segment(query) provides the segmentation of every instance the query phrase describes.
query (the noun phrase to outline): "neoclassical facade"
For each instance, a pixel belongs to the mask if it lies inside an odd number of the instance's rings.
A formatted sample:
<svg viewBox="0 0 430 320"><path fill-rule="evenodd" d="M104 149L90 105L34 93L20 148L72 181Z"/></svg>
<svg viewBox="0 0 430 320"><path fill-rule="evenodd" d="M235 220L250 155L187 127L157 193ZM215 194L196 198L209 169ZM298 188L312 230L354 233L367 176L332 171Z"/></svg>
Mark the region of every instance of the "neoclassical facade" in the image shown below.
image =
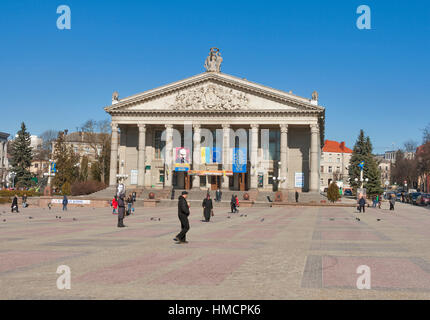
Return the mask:
<svg viewBox="0 0 430 320"><path fill-rule="evenodd" d="M205 72L183 80L128 97L120 99L116 91L112 97L112 105L105 107L105 111L112 116L112 128L110 185L116 185L120 180L130 187L194 189L221 189L244 190L257 189L270 191L298 189L317 192L320 184L320 165L321 147L324 136L325 108L318 104L318 95L315 91L310 99L301 97L252 82L245 79L222 73L220 69L222 60L218 49L212 48L205 62Z"/></svg>

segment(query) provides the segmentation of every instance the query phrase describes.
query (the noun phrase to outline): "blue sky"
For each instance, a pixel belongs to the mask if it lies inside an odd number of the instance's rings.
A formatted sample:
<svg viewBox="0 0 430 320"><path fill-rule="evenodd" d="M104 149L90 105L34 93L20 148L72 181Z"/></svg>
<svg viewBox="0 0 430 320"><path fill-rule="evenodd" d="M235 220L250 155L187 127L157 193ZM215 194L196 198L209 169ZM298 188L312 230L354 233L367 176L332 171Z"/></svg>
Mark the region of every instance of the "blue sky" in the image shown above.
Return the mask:
<svg viewBox="0 0 430 320"><path fill-rule="evenodd" d="M224 60L221 71L249 80L307 97L315 90L319 91L320 103L326 107L326 139L345 141L351 148L361 128L371 137L376 153L403 145L404 141L411 139L421 142L422 130L429 122L430 68L430 2L421 0L405 1L362 0L298 1L160 1L30 0L10 1L2 0L0 4L0 75L1 109L0 130L14 134L19 128L20 122L24 121L32 134L39 134L48 129L74 129L88 119L100 120L109 118L102 108L110 103L112 91L117 90L124 97L203 72L203 64L210 47L220 47ZM371 8L373 30L359 30L356 26L357 6L365 4ZM72 30L57 30L57 5L71 6Z"/></svg>

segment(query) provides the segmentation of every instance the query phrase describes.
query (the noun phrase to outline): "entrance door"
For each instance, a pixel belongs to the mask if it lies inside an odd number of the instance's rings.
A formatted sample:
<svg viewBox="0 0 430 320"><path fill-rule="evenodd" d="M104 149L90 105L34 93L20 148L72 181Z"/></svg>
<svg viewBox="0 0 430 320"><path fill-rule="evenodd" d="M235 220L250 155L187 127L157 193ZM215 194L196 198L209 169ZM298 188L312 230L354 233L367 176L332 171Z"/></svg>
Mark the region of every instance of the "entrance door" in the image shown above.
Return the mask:
<svg viewBox="0 0 430 320"><path fill-rule="evenodd" d="M190 188L190 180L191 176L189 175L187 175L189 174L185 172L184 175L184 189L189 190Z"/></svg>
<svg viewBox="0 0 430 320"><path fill-rule="evenodd" d="M217 190L220 186L221 183L220 179L221 181L221 176L218 176L214 175L212 176L208 176L209 179L210 177L211 189L212 190Z"/></svg>
<svg viewBox="0 0 430 320"><path fill-rule="evenodd" d="M239 177L238 175L239 181L239 190L241 191L245 191L246 187L246 181L245 177L246 179L245 173L239 173Z"/></svg>

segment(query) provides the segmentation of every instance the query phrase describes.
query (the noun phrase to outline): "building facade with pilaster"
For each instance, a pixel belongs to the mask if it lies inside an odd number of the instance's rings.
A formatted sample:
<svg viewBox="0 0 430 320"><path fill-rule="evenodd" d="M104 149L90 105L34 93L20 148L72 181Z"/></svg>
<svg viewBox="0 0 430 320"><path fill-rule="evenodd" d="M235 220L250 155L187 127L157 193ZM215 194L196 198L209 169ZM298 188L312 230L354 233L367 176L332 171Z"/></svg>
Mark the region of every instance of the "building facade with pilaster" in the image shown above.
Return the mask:
<svg viewBox="0 0 430 320"><path fill-rule="evenodd" d="M244 190L257 189L270 191L299 189L303 191L319 192L320 179L320 159L322 142L324 138L325 108L318 104L318 94L314 91L311 98L305 98L233 76L220 72L222 59L218 49L212 47L205 63L206 72L167 85L125 98L120 99L116 91L112 97L112 104L104 108L110 114L112 130L111 151L110 185L115 185L120 181L130 187L193 189L217 189Z"/></svg>

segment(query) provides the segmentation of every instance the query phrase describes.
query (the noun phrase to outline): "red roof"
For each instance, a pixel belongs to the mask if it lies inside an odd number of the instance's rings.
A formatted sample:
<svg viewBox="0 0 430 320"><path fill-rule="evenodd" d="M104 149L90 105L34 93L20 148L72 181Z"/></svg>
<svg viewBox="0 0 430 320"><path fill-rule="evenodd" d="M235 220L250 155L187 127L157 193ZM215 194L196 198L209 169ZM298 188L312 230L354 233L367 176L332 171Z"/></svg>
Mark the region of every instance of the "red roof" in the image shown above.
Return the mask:
<svg viewBox="0 0 430 320"><path fill-rule="evenodd" d="M352 153L352 150L348 148L345 146L345 142L342 142L340 143L336 141L326 140L323 148L323 152L343 153Z"/></svg>

